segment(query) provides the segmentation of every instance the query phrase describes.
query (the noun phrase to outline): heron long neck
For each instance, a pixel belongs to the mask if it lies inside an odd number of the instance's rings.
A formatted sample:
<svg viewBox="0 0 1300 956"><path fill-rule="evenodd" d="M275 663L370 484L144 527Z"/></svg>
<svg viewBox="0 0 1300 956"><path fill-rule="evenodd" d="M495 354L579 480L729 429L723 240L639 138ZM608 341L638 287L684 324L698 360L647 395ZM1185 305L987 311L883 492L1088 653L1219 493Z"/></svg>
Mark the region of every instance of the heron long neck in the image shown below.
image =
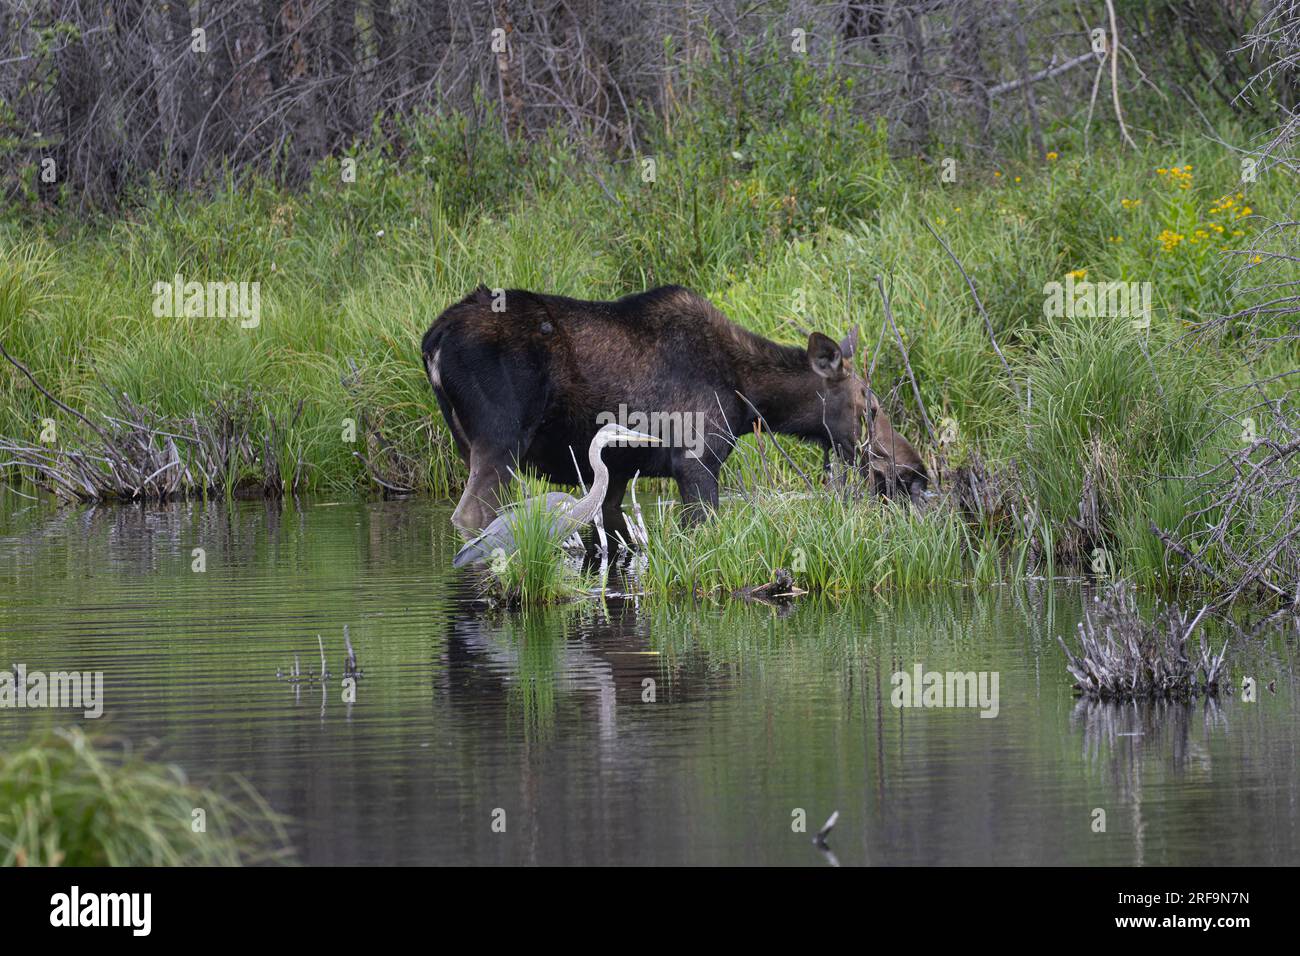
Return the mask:
<svg viewBox="0 0 1300 956"><path fill-rule="evenodd" d="M570 509L570 516L580 522L584 523L592 519L601 507L608 488L609 473L601 458L603 446L594 439L589 449L589 460L593 473L593 480L589 492Z"/></svg>

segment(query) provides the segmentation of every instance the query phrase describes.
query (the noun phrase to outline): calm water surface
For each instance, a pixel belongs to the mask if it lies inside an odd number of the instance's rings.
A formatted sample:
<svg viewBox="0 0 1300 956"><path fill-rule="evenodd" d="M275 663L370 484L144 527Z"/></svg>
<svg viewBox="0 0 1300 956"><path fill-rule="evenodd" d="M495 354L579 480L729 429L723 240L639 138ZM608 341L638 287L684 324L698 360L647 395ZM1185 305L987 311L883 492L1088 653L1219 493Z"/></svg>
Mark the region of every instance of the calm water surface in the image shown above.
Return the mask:
<svg viewBox="0 0 1300 956"><path fill-rule="evenodd" d="M199 505L43 510L12 499L0 508L0 661L39 670L103 670L105 711L98 728L160 743L161 753L203 784L241 773L290 820L298 856L311 864L545 863L550 864L1294 864L1300 860L1300 715L1295 631L1268 629L1239 649L1233 673L1258 679L1260 702L1091 708L1074 700L1055 636L1072 634L1085 596L1079 584L951 589L907 600L882 596L835 604L805 599L787 614L761 605L661 606L619 597L526 614L491 611L475 601L474 580L448 567L456 547L447 506L425 502ZM994 720L970 710L892 708L890 675L919 663L927 669L998 672L1001 709ZM346 623L364 671L354 704L344 703L337 676L325 689L278 680L277 670L319 668L318 633L338 676ZM840 814L828 857L791 826L802 810L811 833L836 809ZM10 745L33 727L31 711L0 710L0 746ZM1106 810L1106 833L1091 832L1095 807ZM194 548L205 549L206 572L192 571Z"/></svg>

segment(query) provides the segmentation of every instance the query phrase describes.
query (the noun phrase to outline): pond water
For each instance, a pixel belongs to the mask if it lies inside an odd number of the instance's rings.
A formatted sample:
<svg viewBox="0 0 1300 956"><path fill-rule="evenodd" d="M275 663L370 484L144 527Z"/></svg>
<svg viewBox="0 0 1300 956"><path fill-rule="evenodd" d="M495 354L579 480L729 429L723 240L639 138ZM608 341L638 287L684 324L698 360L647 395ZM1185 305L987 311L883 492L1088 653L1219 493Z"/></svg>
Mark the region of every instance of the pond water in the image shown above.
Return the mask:
<svg viewBox="0 0 1300 956"><path fill-rule="evenodd" d="M1055 637L1072 634L1086 596L1081 584L1043 582L834 603L804 599L788 611L731 601L700 606L620 596L529 613L494 612L477 602L473 576L449 568L456 547L447 505L420 501L207 505L44 509L13 500L0 509L0 661L37 670L98 670L104 673L104 716L92 724L138 741L157 738L161 754L204 784L240 773L289 819L298 858L309 864L541 863L546 864L1293 864L1300 860L1300 714L1295 631L1265 630L1238 649L1232 674L1257 679L1259 700L1160 706L1089 706L1075 701ZM897 708L891 705L891 674L925 668L998 675L997 715L989 720L972 708ZM363 670L353 703L344 702L340 678L346 624ZM335 676L326 687L282 681L276 671L319 669L318 633ZM0 746L11 745L34 726L31 711L0 710ZM810 838L834 810L840 814L825 853ZM194 571L194 548L204 549L205 571ZM1105 810L1105 833L1093 832L1097 809Z"/></svg>

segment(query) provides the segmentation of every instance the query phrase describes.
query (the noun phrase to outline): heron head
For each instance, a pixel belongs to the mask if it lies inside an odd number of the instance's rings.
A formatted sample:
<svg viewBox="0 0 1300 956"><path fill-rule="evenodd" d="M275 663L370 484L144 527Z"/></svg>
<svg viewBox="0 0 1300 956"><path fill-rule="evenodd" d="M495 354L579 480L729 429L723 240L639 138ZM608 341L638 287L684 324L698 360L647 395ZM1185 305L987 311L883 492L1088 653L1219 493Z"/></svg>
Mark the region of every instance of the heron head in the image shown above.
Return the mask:
<svg viewBox="0 0 1300 956"><path fill-rule="evenodd" d="M611 445L623 446L634 445L661 444L662 440L654 436L629 429L616 423L611 423L603 426L596 434L596 444L602 448Z"/></svg>

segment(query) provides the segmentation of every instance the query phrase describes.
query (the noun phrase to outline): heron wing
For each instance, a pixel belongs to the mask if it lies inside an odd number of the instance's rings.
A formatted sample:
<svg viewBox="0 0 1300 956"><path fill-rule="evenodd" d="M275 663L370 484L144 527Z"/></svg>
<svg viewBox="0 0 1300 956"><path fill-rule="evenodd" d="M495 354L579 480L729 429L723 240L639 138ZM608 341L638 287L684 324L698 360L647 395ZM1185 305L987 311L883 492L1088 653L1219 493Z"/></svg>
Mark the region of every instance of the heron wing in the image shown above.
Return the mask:
<svg viewBox="0 0 1300 956"><path fill-rule="evenodd" d="M513 546L514 540L513 532L509 516L503 515L494 519L483 532L465 544L457 553L453 559L453 567L461 567L471 563L486 561L498 546L508 550Z"/></svg>
<svg viewBox="0 0 1300 956"><path fill-rule="evenodd" d="M510 552L516 548L513 527L519 517L523 506L533 506L538 499L532 498L520 503L514 503L503 507L496 518L476 537L466 543L453 559L453 567L461 567L471 563L486 561L498 547ZM572 496L562 492L550 492L545 495L545 510L553 513L552 524L553 532L562 539L575 529L575 524L566 516L576 501Z"/></svg>

